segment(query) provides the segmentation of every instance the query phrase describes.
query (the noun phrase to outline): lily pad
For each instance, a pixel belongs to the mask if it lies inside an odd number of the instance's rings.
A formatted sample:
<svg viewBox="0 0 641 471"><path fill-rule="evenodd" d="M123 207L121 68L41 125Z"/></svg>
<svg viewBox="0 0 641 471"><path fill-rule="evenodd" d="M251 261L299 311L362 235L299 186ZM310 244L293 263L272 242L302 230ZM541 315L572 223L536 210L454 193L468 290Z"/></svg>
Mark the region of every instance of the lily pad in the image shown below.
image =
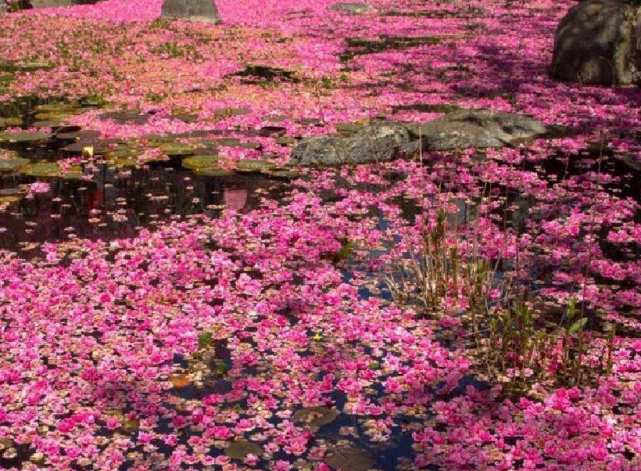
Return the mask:
<svg viewBox="0 0 641 471"><path fill-rule="evenodd" d="M55 65L51 63L41 62L24 62L16 64L16 68L22 71L31 71L51 69L55 67Z"/></svg>
<svg viewBox="0 0 641 471"><path fill-rule="evenodd" d="M78 180L83 178L84 176L84 172L83 172L81 167L79 166L73 166L69 171L65 172L61 175L63 179L68 180Z"/></svg>
<svg viewBox="0 0 641 471"><path fill-rule="evenodd" d="M226 147L233 147L238 145L242 142L237 138L212 138L210 139L206 139L202 140L202 144L212 145L216 145Z"/></svg>
<svg viewBox="0 0 641 471"><path fill-rule="evenodd" d="M28 164L31 162L27 159L21 158L10 158L8 159L0 159L0 172L11 172L16 171Z"/></svg>
<svg viewBox="0 0 641 471"><path fill-rule="evenodd" d="M59 121L71 115L66 112L48 112L46 113L42 112L37 114L33 116L36 121L46 121L50 120L55 121Z"/></svg>
<svg viewBox="0 0 641 471"><path fill-rule="evenodd" d="M235 175L235 171L220 168L216 167L210 167L206 168L198 169L195 172L197 175L205 177L226 177Z"/></svg>
<svg viewBox="0 0 641 471"><path fill-rule="evenodd" d="M265 170L273 170L278 167L273 163L265 160L256 159L256 160L243 159L235 162L235 169L239 172L251 173L258 172Z"/></svg>
<svg viewBox="0 0 641 471"><path fill-rule="evenodd" d="M245 115L250 114L251 110L244 108L225 108L214 111L214 115L217 117L227 117Z"/></svg>
<svg viewBox="0 0 641 471"><path fill-rule="evenodd" d="M62 121L60 120L49 120L45 121L37 121L32 124L33 128L58 128L63 127Z"/></svg>
<svg viewBox="0 0 641 471"><path fill-rule="evenodd" d="M123 159L128 159L132 158L135 159L141 152L141 150L127 147L123 147L125 148L115 149L106 153L105 152L105 157L110 160Z"/></svg>
<svg viewBox="0 0 641 471"><path fill-rule="evenodd" d="M68 180L81 179L84 175L81 166L73 166L68 170L63 172L63 171L59 164L54 162L38 162L26 165L20 169L21 173L27 176L38 178L56 178L61 177Z"/></svg>
<svg viewBox="0 0 641 471"><path fill-rule="evenodd" d="M337 419L338 415L337 411L334 409L330 409L326 407L309 407L297 411L293 416L293 420L296 422L308 425L314 427L321 427L329 424L333 422Z"/></svg>
<svg viewBox="0 0 641 471"><path fill-rule="evenodd" d="M119 124L131 124L142 125L147 124L151 116L147 114L140 114L136 112L131 112L127 111L125 112L115 111L112 112L107 112L100 115L99 114L99 118L105 120L111 120Z"/></svg>
<svg viewBox="0 0 641 471"><path fill-rule="evenodd" d="M21 126L25 123L21 117L7 117L5 118L0 118L0 127Z"/></svg>
<svg viewBox="0 0 641 471"><path fill-rule="evenodd" d="M193 170L198 170L208 168L216 167L219 162L220 164L220 157L217 155L198 155L183 159L182 163L182 167Z"/></svg>
<svg viewBox="0 0 641 471"><path fill-rule="evenodd" d="M370 454L363 450L355 448L343 447L345 448L338 448L328 454L324 462L333 469L343 471L368 471L374 466L375 462Z"/></svg>
<svg viewBox="0 0 641 471"><path fill-rule="evenodd" d="M273 170L267 170L260 172L271 178L282 180L291 180L299 177L301 174L293 170L283 169L277 169Z"/></svg>
<svg viewBox="0 0 641 471"><path fill-rule="evenodd" d="M35 109L38 113L55 114L69 114L80 110L79 105L71 103L50 103L36 106Z"/></svg>
<svg viewBox="0 0 641 471"><path fill-rule="evenodd" d="M0 190L0 196L16 196L21 195L23 196L26 192L25 190L21 190L20 188L8 188Z"/></svg>
<svg viewBox="0 0 641 471"><path fill-rule="evenodd" d="M194 148L188 144L178 143L168 143L160 146L159 149L162 153L170 157L174 156L178 157L181 156L188 156L194 154Z"/></svg>
<svg viewBox="0 0 641 471"><path fill-rule="evenodd" d="M236 145L230 147L235 147L247 149L252 150L258 150L262 149L262 144L261 144L257 142L240 142L240 143Z"/></svg>
<svg viewBox="0 0 641 471"><path fill-rule="evenodd" d="M24 196L20 195L12 195L4 196L0 195L0 204L2 204L9 203L9 204L18 202L22 200Z"/></svg>
<svg viewBox="0 0 641 471"><path fill-rule="evenodd" d="M118 167L134 167L140 164L141 162L135 157L119 157L112 160L113 164L117 166Z"/></svg>
<svg viewBox="0 0 641 471"><path fill-rule="evenodd" d="M22 173L25 175L37 178L47 178L58 177L62 176L62 170L59 164L54 162L39 162L37 163L32 163L27 165L22 168Z"/></svg>
<svg viewBox="0 0 641 471"><path fill-rule="evenodd" d="M192 383L188 375L184 374L171 374L169 379L175 389L181 389L189 387Z"/></svg>
<svg viewBox="0 0 641 471"><path fill-rule="evenodd" d="M49 133L39 132L32 133L28 132L24 132L12 133L2 132L0 135L0 142L8 142L25 143L41 141L53 138L53 134Z"/></svg>
<svg viewBox="0 0 641 471"><path fill-rule="evenodd" d="M127 419L123 418L121 423L123 431L128 432L136 432L140 427L140 421L137 419Z"/></svg>
<svg viewBox="0 0 641 471"><path fill-rule="evenodd" d="M241 461L245 459L249 455L261 456L263 452L262 448L258 445L254 443L250 442L246 440L238 440L225 449L225 453L229 458Z"/></svg>

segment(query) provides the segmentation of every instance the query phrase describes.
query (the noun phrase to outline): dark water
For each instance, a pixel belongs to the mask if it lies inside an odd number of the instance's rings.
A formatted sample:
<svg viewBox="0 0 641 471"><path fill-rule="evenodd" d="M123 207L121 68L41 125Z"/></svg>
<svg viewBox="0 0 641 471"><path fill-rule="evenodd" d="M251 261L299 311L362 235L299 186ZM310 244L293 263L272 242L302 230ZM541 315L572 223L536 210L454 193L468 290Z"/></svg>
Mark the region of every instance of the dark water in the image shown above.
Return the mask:
<svg viewBox="0 0 641 471"><path fill-rule="evenodd" d="M259 176L199 177L177 165L126 170L118 170L102 164L92 181L53 178L46 180L51 186L51 191L12 203L4 212L0 212L0 226L7 229L0 234L0 248L18 251L23 251L37 243L62 241L74 237L105 240L134 236L140 227L148 227L163 223L179 216L194 214L205 214L214 217L225 207L241 211L253 208L259 204L261 195L256 190L276 190L284 185ZM22 184L36 182L33 178L21 176L1 176L0 181L0 191L18 189Z"/></svg>

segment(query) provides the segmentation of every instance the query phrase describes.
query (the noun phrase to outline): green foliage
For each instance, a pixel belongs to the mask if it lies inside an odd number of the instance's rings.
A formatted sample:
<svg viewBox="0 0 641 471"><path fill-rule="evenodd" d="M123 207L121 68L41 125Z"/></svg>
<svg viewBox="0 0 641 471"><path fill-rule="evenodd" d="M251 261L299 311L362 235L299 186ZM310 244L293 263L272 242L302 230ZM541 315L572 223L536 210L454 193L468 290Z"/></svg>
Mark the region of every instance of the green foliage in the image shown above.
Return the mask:
<svg viewBox="0 0 641 471"><path fill-rule="evenodd" d="M464 342L474 358L478 376L493 383L503 383L506 395L519 395L530 392L535 384L558 387L591 384L597 377L610 374L614 344L614 329L609 326L605 335L587 331L591 319L577 305L577 299L569 299L563 312L550 312L543 298L517 279L518 269L498 271L498 266L519 266L516 260L492 260L474 251L461 254L460 246L481 246L478 240L470 240L470 235L448 224L446 212L439 209L434 215L435 222L420 234L418 244L412 243L407 257L397 261L386 281L395 303L414 306L424 316L460 316L469 334Z"/></svg>
<svg viewBox="0 0 641 471"><path fill-rule="evenodd" d="M213 342L213 337L211 333L207 332L200 334L198 338L198 345L199 349L203 349L209 347Z"/></svg>

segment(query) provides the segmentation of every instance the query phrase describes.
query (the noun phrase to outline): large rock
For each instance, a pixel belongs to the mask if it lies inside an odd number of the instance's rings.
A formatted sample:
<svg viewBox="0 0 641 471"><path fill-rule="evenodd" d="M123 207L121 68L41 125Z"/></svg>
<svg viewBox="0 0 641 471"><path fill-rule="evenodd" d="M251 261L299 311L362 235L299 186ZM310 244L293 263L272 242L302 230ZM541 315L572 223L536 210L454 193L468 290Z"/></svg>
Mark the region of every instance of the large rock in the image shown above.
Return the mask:
<svg viewBox="0 0 641 471"><path fill-rule="evenodd" d="M358 164L387 161L404 156L411 141L410 133L405 126L393 123L379 123L365 128L348 137L342 137L338 135L320 136L302 140L293 151L290 163L297 165L322 166L333 166L345 164Z"/></svg>
<svg viewBox="0 0 641 471"><path fill-rule="evenodd" d="M547 126L542 122L528 116L491 110L463 110L448 114L442 118L424 123L405 123L381 122L363 128L355 125L337 127L339 134L314 137L302 140L293 150L290 165L330 166L390 161L397 158L408 158L416 156L421 151L448 151L469 148L496 148L516 145L544 137L556 137L563 131L557 127Z"/></svg>
<svg viewBox="0 0 641 471"><path fill-rule="evenodd" d="M492 148L508 146L546 136L555 131L536 119L524 115L488 110L464 110L451 113L439 119L422 124L416 123L408 124L408 128L414 139L421 140L423 151L443 151L475 147L476 148Z"/></svg>
<svg viewBox="0 0 641 471"><path fill-rule="evenodd" d="M219 23L220 17L217 8L213 0L165 0L162 6L161 16L165 18L174 18L189 21L199 21L213 23Z"/></svg>
<svg viewBox="0 0 641 471"><path fill-rule="evenodd" d="M629 1L621 0L586 0L571 8L567 15L562 19L556 33L552 65L550 72L555 79L578 83L608 85L623 85L639 82L641 78L641 20L640 9L631 5Z"/></svg>

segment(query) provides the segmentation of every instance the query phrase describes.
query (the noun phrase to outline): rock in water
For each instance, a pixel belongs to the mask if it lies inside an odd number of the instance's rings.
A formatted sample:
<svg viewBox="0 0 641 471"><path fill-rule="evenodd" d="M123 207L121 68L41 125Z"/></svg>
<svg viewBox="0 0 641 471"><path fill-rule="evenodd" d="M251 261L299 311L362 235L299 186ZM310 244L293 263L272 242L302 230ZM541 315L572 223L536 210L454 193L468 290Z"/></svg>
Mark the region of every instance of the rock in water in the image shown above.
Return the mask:
<svg viewBox="0 0 641 471"><path fill-rule="evenodd" d="M302 140L293 151L290 163L297 165L322 166L333 166L347 164L359 164L388 161L403 156L406 147L410 142L410 134L405 126L393 123L383 123L365 127L351 136L345 137L334 135L314 137Z"/></svg>
<svg viewBox="0 0 641 471"><path fill-rule="evenodd" d="M420 140L422 149L426 151L444 151L468 148L495 148L514 145L524 141L532 140L550 135L557 131L535 119L524 115L488 110L465 110L451 113L439 119L421 124L417 123L407 124L413 137Z"/></svg>
<svg viewBox="0 0 641 471"><path fill-rule="evenodd" d="M342 133L315 137L304 139L294 148L290 161L290 165L323 166L332 166L390 161L397 158L410 158L418 155L419 151L450 151L469 148L497 148L516 145L544 137L558 137L563 131L558 127L546 125L540 121L525 115L482 109L480 110L464 110L451 113L439 119L424 123L407 123L381 122L361 128L355 125L348 128L344 125Z"/></svg>
<svg viewBox="0 0 641 471"><path fill-rule="evenodd" d="M165 0L162 6L161 17L168 18L174 18L189 21L199 21L212 23L216 23L220 22L219 14L216 6L213 0Z"/></svg>
<svg viewBox="0 0 641 471"><path fill-rule="evenodd" d="M620 0L586 0L573 7L561 21L556 33L552 65L550 70L552 77L561 80L578 83L606 85L610 86L637 83L641 81L641 8L631 6L630 1Z"/></svg>

